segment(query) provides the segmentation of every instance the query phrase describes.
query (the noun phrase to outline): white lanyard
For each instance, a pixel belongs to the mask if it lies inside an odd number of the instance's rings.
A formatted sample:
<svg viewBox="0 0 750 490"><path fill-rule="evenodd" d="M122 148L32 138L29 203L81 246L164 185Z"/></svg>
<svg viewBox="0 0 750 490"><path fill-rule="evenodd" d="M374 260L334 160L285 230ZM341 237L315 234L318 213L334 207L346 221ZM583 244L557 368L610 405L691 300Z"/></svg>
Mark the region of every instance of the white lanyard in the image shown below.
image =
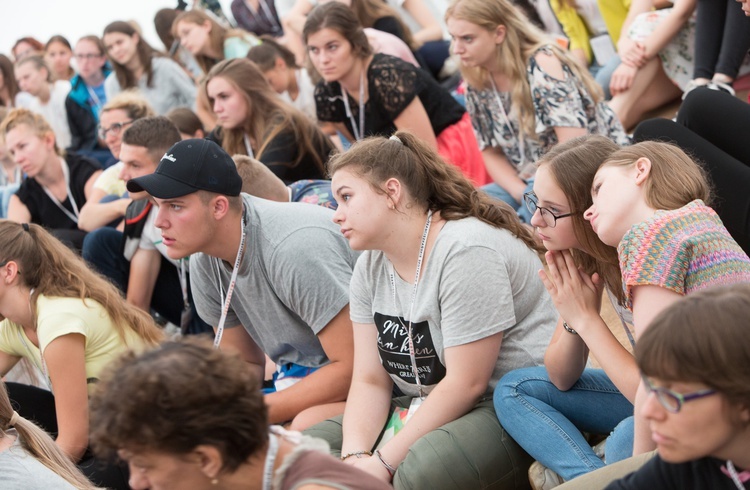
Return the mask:
<svg viewBox="0 0 750 490"><path fill-rule="evenodd" d="M244 209L241 221L241 239L232 273L225 297L224 298L223 287L221 283L221 260L216 258L216 267L218 275L219 285L219 290L223 306L214 341L214 348L219 348L223 334L225 323L233 292L236 282L241 261L243 255L246 235L245 228Z"/></svg>
<svg viewBox="0 0 750 490"><path fill-rule="evenodd" d="M64 159L60 158L63 175L65 180L67 196L70 201L73 211L72 213L66 208L62 204L52 193L46 186L42 185L42 188L54 204L72 221L77 224L78 224L79 209L70 189L69 181L70 179L68 166Z"/></svg>
<svg viewBox="0 0 750 490"><path fill-rule="evenodd" d="M745 487L731 460L727 460L726 465L730 478L731 478L736 486L740 490L744 490Z"/></svg>
<svg viewBox="0 0 750 490"><path fill-rule="evenodd" d="M271 490L273 478L273 469L279 448L279 442L277 437L273 433L269 433L269 445L264 466L262 490Z"/></svg>
<svg viewBox="0 0 750 490"><path fill-rule="evenodd" d="M259 0L259 4L261 8L266 16L269 22L272 26L274 32L281 30L281 26L279 25L265 0ZM245 5L254 17L259 17L257 12L254 8L249 2L245 1Z"/></svg>
<svg viewBox="0 0 750 490"><path fill-rule="evenodd" d="M100 113L102 107L102 103L96 93L92 88L87 85L86 86L87 90L94 104L93 108L98 118L98 114Z"/></svg>
<svg viewBox="0 0 750 490"><path fill-rule="evenodd" d="M519 170L523 168L526 160L524 138L520 131L518 135L516 135L506 111L495 82L491 74L489 74L489 79L492 85L495 98L498 105L504 117L509 130L514 139L518 141L518 145L521 157L521 160L518 166Z"/></svg>
<svg viewBox="0 0 750 490"><path fill-rule="evenodd" d="M187 286L187 274L185 266L186 258L184 258L179 260L180 266L178 269L179 282L181 287L184 306L185 309L189 308L189 304Z"/></svg>
<svg viewBox="0 0 750 490"><path fill-rule="evenodd" d="M413 374L418 388L420 397L424 397L423 390L416 362L416 354L413 340L412 327L413 313L423 259L432 218L432 211L429 210L420 246L410 306L409 309L409 323L407 331L409 351ZM395 274L391 263L389 273L393 297L394 307L398 310L396 294Z"/></svg>
<svg viewBox="0 0 750 490"><path fill-rule="evenodd" d="M250 140L247 134L246 133L243 137L244 142L247 153L250 158L255 158L254 156L254 152L252 148Z"/></svg>
<svg viewBox="0 0 750 490"><path fill-rule="evenodd" d="M364 138L365 121L364 100L364 68L360 74L359 95L359 126L357 126L351 110L348 98L348 93L341 86L341 94L345 107L346 115L350 120L354 135L355 141L358 141Z"/></svg>

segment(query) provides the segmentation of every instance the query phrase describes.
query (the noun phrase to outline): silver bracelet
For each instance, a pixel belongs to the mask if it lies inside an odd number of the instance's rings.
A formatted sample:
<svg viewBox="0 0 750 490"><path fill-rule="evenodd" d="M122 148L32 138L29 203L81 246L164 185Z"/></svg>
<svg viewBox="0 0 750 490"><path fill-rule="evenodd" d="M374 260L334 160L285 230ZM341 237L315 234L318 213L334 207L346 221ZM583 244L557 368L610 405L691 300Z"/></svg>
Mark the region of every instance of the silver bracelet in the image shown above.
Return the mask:
<svg viewBox="0 0 750 490"><path fill-rule="evenodd" d="M579 334L564 321L563 324L564 329L568 332L575 335L577 335Z"/></svg>
<svg viewBox="0 0 750 490"><path fill-rule="evenodd" d="M387 462L386 462L382 456L382 455L379 450L375 450L374 453L389 473L391 480L396 472L396 468L395 468Z"/></svg>

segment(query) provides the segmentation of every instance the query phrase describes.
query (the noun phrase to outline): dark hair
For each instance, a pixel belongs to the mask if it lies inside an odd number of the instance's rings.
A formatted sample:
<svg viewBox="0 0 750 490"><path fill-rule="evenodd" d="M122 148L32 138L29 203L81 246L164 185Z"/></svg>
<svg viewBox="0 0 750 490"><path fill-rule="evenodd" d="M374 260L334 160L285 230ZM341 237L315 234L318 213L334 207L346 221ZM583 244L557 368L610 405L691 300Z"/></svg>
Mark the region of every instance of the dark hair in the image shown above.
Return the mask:
<svg viewBox="0 0 750 490"><path fill-rule="evenodd" d="M154 18L154 26L158 36L165 47L166 50L171 50L175 39L172 33L172 26L176 17L180 14L180 10L168 8L164 8L157 11Z"/></svg>
<svg viewBox="0 0 750 490"><path fill-rule="evenodd" d="M381 185L390 178L396 178L407 188L412 198L419 204L431 210L440 212L443 219L456 220L468 217L474 217L494 227L508 230L533 250L542 254L544 250L534 237L530 229L521 224L515 211L506 203L493 199L475 187L456 167L445 162L435 150L408 132L399 131L394 134L396 139L387 139L383 137L370 137L354 144L351 149L332 158L328 166L330 176L344 167L367 181L376 192L385 193Z"/></svg>
<svg viewBox="0 0 750 490"><path fill-rule="evenodd" d="M113 33L119 33L131 37L138 35L138 42L136 52L147 78L147 87L153 87L153 73L152 58L161 54L147 43L142 36L130 23L123 21L116 21L107 25L104 30L102 38L108 34ZM118 81L122 90L138 87L138 81L132 72L123 65L118 63L110 58L111 63Z"/></svg>
<svg viewBox="0 0 750 490"><path fill-rule="evenodd" d="M585 251L575 250L571 251L577 264L588 274L598 273L611 293L617 298L619 303L624 305L625 298L622 286L622 280L616 248L604 244L594 232L589 222L584 219L584 213L592 204L590 189L595 175L601 163L621 148L607 137L599 135L584 135L553 146L538 162L538 168L545 166L549 168L552 176L566 197L570 206L571 217L574 235Z"/></svg>
<svg viewBox="0 0 750 490"><path fill-rule="evenodd" d="M183 456L201 444L215 447L222 455L223 469L233 472L253 455L266 448L269 434L266 408L258 379L245 362L238 357L213 348L208 339L193 337L163 343L155 349L140 355L131 352L109 366L100 378L97 389L90 402L90 439L96 454L112 458L118 449L139 450L150 450Z"/></svg>
<svg viewBox="0 0 750 490"><path fill-rule="evenodd" d="M252 47L248 52L246 57L250 60L257 64L260 69L264 72L273 69L277 58L281 58L289 68L294 69L300 68L297 64L294 54L286 47L279 43L269 35L261 36L262 44Z"/></svg>
<svg viewBox="0 0 750 490"><path fill-rule="evenodd" d="M297 146L297 156L295 162L279 162L294 167L308 155L312 157L322 174L325 170L325 161L320 154L320 148L332 148L327 136L308 117L292 106L283 101L271 87L257 65L244 57L222 61L213 67L202 83L202 89L211 107L213 103L207 92L207 85L215 77L223 78L235 87L244 98L250 111L249 116L242 127L231 129L221 128L222 146L229 154L247 154L243 138L246 133L256 140L259 147L254 157L260 160L270 142L279 134L286 131L293 132Z"/></svg>
<svg viewBox="0 0 750 490"><path fill-rule="evenodd" d="M59 43L63 45L72 51L72 47L70 43L64 36L60 35L53 35L47 42L44 47L45 51L49 48L52 43Z"/></svg>
<svg viewBox="0 0 750 490"><path fill-rule="evenodd" d="M24 43L31 45L36 53L43 53L46 47L38 40L32 37L22 37L16 41L11 50L12 54L17 58L16 52L16 48L17 48L19 44Z"/></svg>
<svg viewBox="0 0 750 490"><path fill-rule="evenodd" d="M126 130L123 134L122 143L146 148L149 154L154 161L158 163L164 153L172 146L181 140L181 136L176 126L167 117L161 116L152 116L135 120Z"/></svg>
<svg viewBox="0 0 750 490"><path fill-rule="evenodd" d="M191 109L184 107L179 107L171 110L166 116L177 128L180 133L195 135L199 130L205 133L204 127L200 119Z"/></svg>
<svg viewBox="0 0 750 490"><path fill-rule="evenodd" d="M307 44L309 36L324 29L328 28L337 32L347 39L352 46L352 53L359 58L365 58L372 54L372 48L362 27L358 20L350 8L336 1L333 1L328 3L316 6L309 14L304 25L303 32L303 41Z"/></svg>
<svg viewBox="0 0 750 490"><path fill-rule="evenodd" d="M9 104L11 107L15 105L15 97L20 91L19 87L18 87L14 72L14 66L12 61L6 56L0 53L0 72L2 75L4 86L8 88ZM0 105L4 105L4 101L0 100Z"/></svg>
<svg viewBox="0 0 750 490"><path fill-rule="evenodd" d="M694 382L705 384L721 393L731 403L750 408L750 344L747 340L747 333L750 329L750 284L735 284L709 288L691 294L669 306L658 315L639 339L635 349L636 360L643 373L667 381Z"/></svg>

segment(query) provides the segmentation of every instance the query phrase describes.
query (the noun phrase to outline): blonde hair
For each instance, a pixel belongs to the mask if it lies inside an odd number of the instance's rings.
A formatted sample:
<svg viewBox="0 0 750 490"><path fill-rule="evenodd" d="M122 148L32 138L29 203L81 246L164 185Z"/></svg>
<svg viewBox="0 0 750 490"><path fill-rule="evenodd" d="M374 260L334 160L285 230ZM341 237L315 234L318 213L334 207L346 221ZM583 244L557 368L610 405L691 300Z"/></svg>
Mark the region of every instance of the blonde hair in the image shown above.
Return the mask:
<svg viewBox="0 0 750 490"><path fill-rule="evenodd" d="M54 137L56 135L50 125L43 116L24 108L17 108L10 111L0 124L0 137L4 141L10 131L22 125L27 125L40 139L50 134ZM57 145L55 137L54 149L55 153L59 155L64 154Z"/></svg>
<svg viewBox="0 0 750 490"><path fill-rule="evenodd" d="M32 290L30 301L33 314L36 318L36 303L40 295L96 301L105 309L124 344L128 345L126 330L131 330L147 343L154 345L163 339L163 334L147 313L126 302L114 285L103 277L89 269L84 260L40 226L35 224L21 224L7 220L0 220L0 258L4 261L15 261L24 274L19 276L23 284Z"/></svg>
<svg viewBox="0 0 750 490"><path fill-rule="evenodd" d="M237 154L232 157L237 167L238 172L242 180L242 192L258 197L269 200L284 202L288 202L288 189L282 180L277 177L268 167L261 162L246 155Z"/></svg>
<svg viewBox="0 0 750 490"><path fill-rule="evenodd" d="M105 112L115 110L122 110L127 113L128 117L134 120L150 116L156 116L155 112L148 102L138 91L132 90L126 90L109 99L100 112Z"/></svg>
<svg viewBox="0 0 750 490"><path fill-rule="evenodd" d="M651 141L646 141L631 146L625 147L614 153L602 163L601 167L609 166L632 167L641 158L647 158L651 163L650 173L645 183L645 199L648 206L657 210L672 210L680 208L697 199L703 200L705 204L710 205L712 194L708 176L704 169L688 156L683 150L676 146L668 143Z"/></svg>
<svg viewBox="0 0 750 490"><path fill-rule="evenodd" d="M85 490L93 490L97 489L80 471L47 433L31 421L16 414L16 419L12 420L15 413L8 396L6 387L3 382L0 391L0 438L7 437L9 428L14 428L17 434L20 445L26 452L50 470L65 480L75 488Z"/></svg>
<svg viewBox="0 0 750 490"><path fill-rule="evenodd" d="M493 33L501 24L506 29L504 41L496 48L496 63L501 73L511 80L511 112L515 114L519 121L519 131L523 136L537 139L535 128L536 122L533 98L527 76L527 66L530 60L540 48L547 46L560 61L580 81L596 103L603 99L602 91L588 72L568 54L554 43L545 33L535 26L508 0L454 0L446 12L445 19L453 18L466 21ZM489 71L482 67L462 67L461 73L469 85L478 90L491 88Z"/></svg>

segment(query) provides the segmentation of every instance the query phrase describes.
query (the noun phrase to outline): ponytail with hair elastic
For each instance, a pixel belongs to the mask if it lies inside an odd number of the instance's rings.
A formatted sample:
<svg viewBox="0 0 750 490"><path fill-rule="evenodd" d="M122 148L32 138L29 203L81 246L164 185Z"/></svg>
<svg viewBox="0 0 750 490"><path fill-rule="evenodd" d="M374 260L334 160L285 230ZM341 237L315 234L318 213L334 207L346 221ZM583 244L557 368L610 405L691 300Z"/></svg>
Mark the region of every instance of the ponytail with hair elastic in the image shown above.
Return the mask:
<svg viewBox="0 0 750 490"><path fill-rule="evenodd" d="M535 239L530 229L521 224L515 211L503 201L495 200L476 188L456 167L445 162L437 152L409 132L399 131L387 139L383 137L371 137L356 143L347 152L337 155L330 160L328 167L330 176L345 167L370 183L371 187L380 193L385 193L381 185L390 178L396 178L407 188L414 201L432 211L440 211L442 219L453 220L474 217L494 227L508 230L534 251L543 253L544 249Z"/></svg>

